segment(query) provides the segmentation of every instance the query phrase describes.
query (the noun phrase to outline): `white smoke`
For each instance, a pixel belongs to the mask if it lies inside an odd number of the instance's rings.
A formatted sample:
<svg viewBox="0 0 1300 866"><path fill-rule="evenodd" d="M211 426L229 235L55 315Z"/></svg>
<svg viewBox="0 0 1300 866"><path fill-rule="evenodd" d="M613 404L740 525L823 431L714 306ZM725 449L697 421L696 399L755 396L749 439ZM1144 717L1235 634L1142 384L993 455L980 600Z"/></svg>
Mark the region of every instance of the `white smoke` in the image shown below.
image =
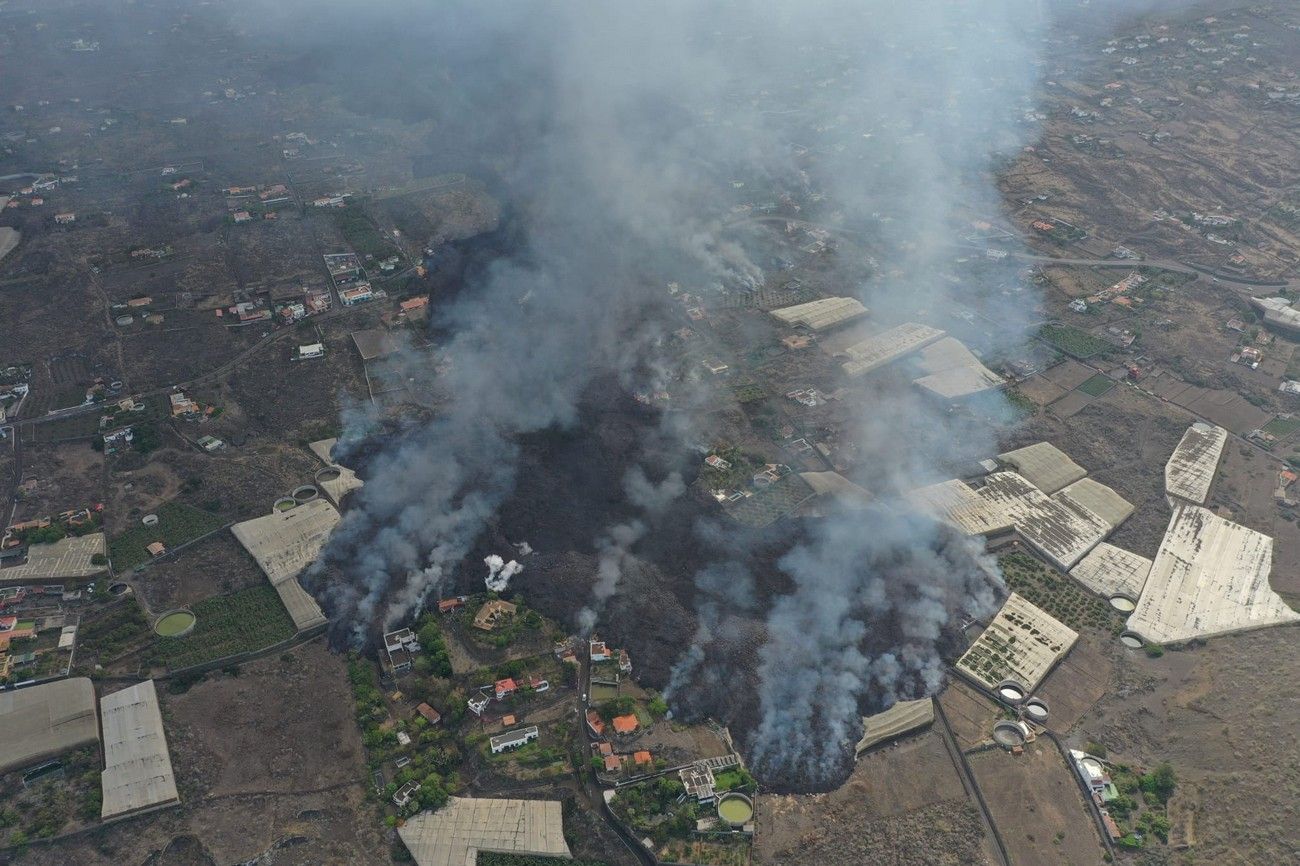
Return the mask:
<svg viewBox="0 0 1300 866"><path fill-rule="evenodd" d="M512 577L523 571L523 566L513 559L507 562L500 555L492 554L485 557L484 562L490 570L484 581L488 591L501 593L506 590Z"/></svg>

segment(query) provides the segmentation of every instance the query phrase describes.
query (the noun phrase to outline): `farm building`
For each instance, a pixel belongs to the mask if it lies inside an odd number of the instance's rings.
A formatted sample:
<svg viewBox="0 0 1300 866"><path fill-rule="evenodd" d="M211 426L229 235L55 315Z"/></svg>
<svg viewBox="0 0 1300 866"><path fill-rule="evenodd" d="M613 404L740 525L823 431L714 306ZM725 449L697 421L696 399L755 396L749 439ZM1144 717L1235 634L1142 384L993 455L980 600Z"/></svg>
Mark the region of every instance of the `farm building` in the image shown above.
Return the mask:
<svg viewBox="0 0 1300 866"><path fill-rule="evenodd" d="M1184 641L1199 637L1300 620L1298 615L1273 591L1269 583L1272 560L1273 538L1222 518L1207 509L1191 505L1176 506L1136 608L1128 621L1128 628L1146 640L1157 643Z"/></svg>
<svg viewBox="0 0 1300 866"><path fill-rule="evenodd" d="M989 475L978 488L956 479L912 491L907 497L919 509L952 524L968 535L994 535L1015 530L1027 544L1061 570L1068 571L1116 527L1110 520L1129 516L1133 507L1107 487L1091 481L1086 488L1071 487L1050 497L1021 475L1011 472L999 472ZM1098 514L1088 506L1097 507L1106 514Z"/></svg>
<svg viewBox="0 0 1300 866"><path fill-rule="evenodd" d="M1140 597L1152 565L1152 560L1104 542L1096 547L1070 571L1070 575L1091 591L1111 601L1112 605L1118 609L1132 609Z"/></svg>
<svg viewBox="0 0 1300 866"><path fill-rule="evenodd" d="M920 323L905 323L860 341L844 349L842 354L848 359L841 364L845 373L853 377L864 375L937 341L945 335L944 331Z"/></svg>
<svg viewBox="0 0 1300 866"><path fill-rule="evenodd" d="M310 443L309 448L326 466L317 472L314 479L315 483L336 507L340 506L343 498L349 493L364 486L364 482L349 468L333 461L332 452L338 438L331 438Z"/></svg>
<svg viewBox="0 0 1300 866"><path fill-rule="evenodd" d="M874 746L886 741L891 740L932 724L934 719L934 711L933 700L929 697L916 700L897 702L883 712L863 718L863 735L855 748L855 759Z"/></svg>
<svg viewBox="0 0 1300 866"><path fill-rule="evenodd" d="M1173 499L1180 499L1198 505L1205 503L1226 443L1228 434L1225 429L1198 421L1186 431L1166 465L1165 472L1165 492Z"/></svg>
<svg viewBox="0 0 1300 866"><path fill-rule="evenodd" d="M998 455L998 460L1009 466L1044 493L1051 495L1086 476L1087 471L1059 449L1047 442L1041 442Z"/></svg>
<svg viewBox="0 0 1300 866"><path fill-rule="evenodd" d="M106 570L108 566L95 564L92 560L96 554L105 555L107 550L104 533L98 532L79 536L70 536L49 544L33 544L27 547L27 562L0 570L0 579L7 583L49 579L76 579L90 577Z"/></svg>
<svg viewBox="0 0 1300 866"><path fill-rule="evenodd" d="M436 811L424 811L407 820L397 831L418 866L466 866L475 862L480 851L570 859L571 855L564 837L562 819L562 804L557 801L471 798L452 797L447 805Z"/></svg>
<svg viewBox="0 0 1300 866"><path fill-rule="evenodd" d="M99 742L99 730L93 686L89 678L81 677L51 682L11 691L0 692L0 730L5 733L0 739L0 774L22 768L59 755L78 747Z"/></svg>
<svg viewBox="0 0 1300 866"><path fill-rule="evenodd" d="M1067 654L1079 637L1076 632L1013 592L988 626L956 664L956 669L992 691L1000 690L1006 682L1014 683L1020 698L1025 697L1039 685L1055 664Z"/></svg>
<svg viewBox="0 0 1300 866"><path fill-rule="evenodd" d="M829 297L772 311L772 316L789 325L802 326L814 331L818 331L846 323L867 314L867 309L857 298L839 297Z"/></svg>
<svg viewBox="0 0 1300 866"><path fill-rule="evenodd" d="M99 701L103 721L105 768L101 776L102 792L101 818L106 821L180 804L154 681L149 680L105 696Z"/></svg>
<svg viewBox="0 0 1300 866"><path fill-rule="evenodd" d="M921 349L918 363L925 374L914 380L914 384L936 397L946 400L957 400L1000 387L1005 383L1002 378L990 370L960 341L951 337L945 337Z"/></svg>
<svg viewBox="0 0 1300 866"><path fill-rule="evenodd" d="M231 529L236 538L254 558L279 594L297 629L301 631L324 624L326 619L315 599L300 586L297 577L306 566L315 560L330 534L341 518L334 506L324 499L314 499L286 511L278 512L235 524Z"/></svg>

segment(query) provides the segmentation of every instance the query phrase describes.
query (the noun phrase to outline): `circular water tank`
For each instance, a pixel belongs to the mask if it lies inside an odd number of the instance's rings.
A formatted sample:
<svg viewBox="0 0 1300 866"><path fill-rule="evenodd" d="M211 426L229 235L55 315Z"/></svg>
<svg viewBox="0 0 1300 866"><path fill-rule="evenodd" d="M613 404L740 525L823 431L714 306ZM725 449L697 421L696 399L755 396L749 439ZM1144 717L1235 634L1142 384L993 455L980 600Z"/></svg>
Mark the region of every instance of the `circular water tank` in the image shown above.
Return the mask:
<svg viewBox="0 0 1300 866"><path fill-rule="evenodd" d="M290 496L278 498L273 505L273 512L282 512L287 511L293 508L298 504L296 500Z"/></svg>
<svg viewBox="0 0 1300 866"><path fill-rule="evenodd" d="M333 466L328 466L318 471L315 475L316 484L320 484L335 480L340 477L341 471L339 467Z"/></svg>
<svg viewBox="0 0 1300 866"><path fill-rule="evenodd" d="M993 730L993 739L1000 745L1008 749L1018 746L1022 746L1026 740L1025 731L1020 722L1008 720L1002 720L995 723Z"/></svg>
<svg viewBox="0 0 1300 866"><path fill-rule="evenodd" d="M1136 602L1131 598L1125 595L1121 595L1117 594L1110 597L1109 602L1112 608L1123 613L1129 613L1135 610L1136 606Z"/></svg>
<svg viewBox="0 0 1300 866"><path fill-rule="evenodd" d="M1020 682L1009 679L1000 683L996 690L997 696L1004 701L1008 703L1017 704L1024 700L1027 694L1027 690Z"/></svg>
<svg viewBox="0 0 1300 866"><path fill-rule="evenodd" d="M314 485L307 484L297 487L291 494L293 499L300 504L313 500L319 496L319 490Z"/></svg>
<svg viewBox="0 0 1300 866"><path fill-rule="evenodd" d="M142 524L146 526L156 526L159 522L159 517L155 514L151 513L143 516L141 519Z"/></svg>
<svg viewBox="0 0 1300 866"><path fill-rule="evenodd" d="M134 321L133 316L127 315L116 317L115 321L117 325L123 327L131 325Z"/></svg>
<svg viewBox="0 0 1300 866"><path fill-rule="evenodd" d="M738 792L730 792L721 796L718 801L717 808L719 816L724 822L733 827L742 827L752 819L754 810L752 802L749 797Z"/></svg>
<svg viewBox="0 0 1300 866"><path fill-rule="evenodd" d="M120 582L110 585L109 590L110 594L115 595L123 595L129 590L129 586L125 583Z"/></svg>
<svg viewBox="0 0 1300 866"><path fill-rule="evenodd" d="M1035 722L1040 724L1046 721L1049 715L1049 708L1045 701L1036 697L1032 697L1025 702L1023 710L1026 717Z"/></svg>
<svg viewBox="0 0 1300 866"><path fill-rule="evenodd" d="M1125 647L1133 649L1141 649L1144 645L1144 640L1136 633L1129 631L1125 631L1120 634L1119 640Z"/></svg>

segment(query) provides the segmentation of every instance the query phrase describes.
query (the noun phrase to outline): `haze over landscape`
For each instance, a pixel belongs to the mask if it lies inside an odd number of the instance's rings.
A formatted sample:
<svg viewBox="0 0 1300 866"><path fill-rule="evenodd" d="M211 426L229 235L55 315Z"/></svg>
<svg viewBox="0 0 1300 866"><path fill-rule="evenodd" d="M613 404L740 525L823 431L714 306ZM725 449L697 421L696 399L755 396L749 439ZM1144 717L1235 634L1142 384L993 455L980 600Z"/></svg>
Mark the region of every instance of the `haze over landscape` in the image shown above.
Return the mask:
<svg viewBox="0 0 1300 866"><path fill-rule="evenodd" d="M538 863L557 856L594 864L1278 863L1300 846L1289 815L1298 706L1266 683L1295 666L1300 533L1293 487L1300 465L1297 118L1300 17L1286 4L997 0L914 9L881 0L563 3L0 0L0 437L0 491L11 504L0 550L0 773L0 844L10 858L41 863Z"/></svg>

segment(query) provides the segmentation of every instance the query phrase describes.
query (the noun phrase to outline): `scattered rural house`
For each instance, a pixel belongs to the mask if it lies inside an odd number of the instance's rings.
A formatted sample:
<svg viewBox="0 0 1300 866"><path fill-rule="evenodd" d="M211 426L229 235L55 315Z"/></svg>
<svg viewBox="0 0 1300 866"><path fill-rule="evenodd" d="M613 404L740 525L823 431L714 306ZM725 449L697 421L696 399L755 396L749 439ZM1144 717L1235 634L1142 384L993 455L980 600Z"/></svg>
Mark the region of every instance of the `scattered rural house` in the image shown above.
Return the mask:
<svg viewBox="0 0 1300 866"><path fill-rule="evenodd" d="M514 616L517 608L515 604L498 599L487 601L479 610L473 621L473 627L486 631L492 631L503 618Z"/></svg>
<svg viewBox="0 0 1300 866"><path fill-rule="evenodd" d="M152 298L149 296L140 296L126 300L126 307L136 309L148 306L152 303Z"/></svg>
<svg viewBox="0 0 1300 866"><path fill-rule="evenodd" d="M246 211L238 211L233 214L233 219L235 223L245 223L252 220L252 216L250 212Z"/></svg>
<svg viewBox="0 0 1300 866"><path fill-rule="evenodd" d="M493 754L498 754L508 749L516 748L538 739L539 731L537 725L491 737L489 741L490 749Z"/></svg>
<svg viewBox="0 0 1300 866"><path fill-rule="evenodd" d="M404 746L410 745L411 741L410 735L404 731L399 730L396 734L397 740L399 745Z"/></svg>
<svg viewBox="0 0 1300 866"><path fill-rule="evenodd" d="M539 677L530 677L530 689L535 692L544 692L549 690L549 681Z"/></svg>
<svg viewBox="0 0 1300 866"><path fill-rule="evenodd" d="M169 395L172 416L175 417L193 413L196 414L200 411L200 407L198 403L187 396L183 392L177 391Z"/></svg>
<svg viewBox="0 0 1300 866"><path fill-rule="evenodd" d="M589 643L589 657L592 662L601 662L610 660L612 656L604 641L592 638Z"/></svg>
<svg viewBox="0 0 1300 866"><path fill-rule="evenodd" d="M633 753L633 760L636 765L641 766L652 764L652 756L650 752L646 750L639 750Z"/></svg>
<svg viewBox="0 0 1300 866"><path fill-rule="evenodd" d="M400 312L410 315L427 308L429 303L429 297L426 295L405 300L399 303Z"/></svg>
<svg viewBox="0 0 1300 866"><path fill-rule="evenodd" d="M499 701L515 693L518 688L517 684L513 678L506 678L496 682L494 685L495 698Z"/></svg>
<svg viewBox="0 0 1300 866"><path fill-rule="evenodd" d="M490 702L490 698L483 695L479 695L468 699L467 703L468 709L476 715L480 717Z"/></svg>
<svg viewBox="0 0 1300 866"><path fill-rule="evenodd" d="M465 596L451 598L438 600L438 612L441 614L452 612L465 606L467 599Z"/></svg>
<svg viewBox="0 0 1300 866"><path fill-rule="evenodd" d="M198 444L207 452L214 452L223 449L226 444L220 439L209 435L205 435L198 440Z"/></svg>
<svg viewBox="0 0 1300 866"><path fill-rule="evenodd" d="M76 221L76 213L61 213L55 215L54 219L57 224L70 224Z"/></svg>
<svg viewBox="0 0 1300 866"><path fill-rule="evenodd" d="M612 754L602 754L603 765L606 772L619 772L622 768L622 757Z"/></svg>
<svg viewBox="0 0 1300 866"><path fill-rule="evenodd" d="M441 715L427 703L422 702L416 708L416 712L432 725L436 725L440 723L441 719Z"/></svg>
<svg viewBox="0 0 1300 866"><path fill-rule="evenodd" d="M420 787L420 783L414 780L408 782L399 788L393 795L392 802L399 808L405 808L410 802Z"/></svg>
<svg viewBox="0 0 1300 866"><path fill-rule="evenodd" d="M620 672L630 675L632 672L632 665L629 653L624 649L619 649L618 663Z"/></svg>
<svg viewBox="0 0 1300 866"><path fill-rule="evenodd" d="M296 360L301 360L314 359L324 357L325 351L325 347L320 343L297 346Z"/></svg>
<svg viewBox="0 0 1300 866"><path fill-rule="evenodd" d="M133 429L128 426L112 432L103 435L104 454L113 454L127 447L133 442L134 436Z"/></svg>
<svg viewBox="0 0 1300 866"><path fill-rule="evenodd" d="M391 672L395 674L404 672L411 669L416 654L422 649L415 635L410 628L403 628L387 633L383 636L388 665Z"/></svg>
<svg viewBox="0 0 1300 866"><path fill-rule="evenodd" d="M340 208L346 206L346 194L337 194L335 195L319 197L314 199L312 203L314 207L331 207Z"/></svg>
<svg viewBox="0 0 1300 866"><path fill-rule="evenodd" d="M501 717L501 723L504 728L509 728L516 724L517 720L515 714L506 714Z"/></svg>
<svg viewBox="0 0 1300 866"><path fill-rule="evenodd" d="M596 737L604 736L605 728L604 722L594 710L588 710L586 714L586 721L589 728Z"/></svg>
<svg viewBox="0 0 1300 866"><path fill-rule="evenodd" d="M353 287L344 289L339 292L341 302L346 306L350 306L371 300L375 297L369 283L363 283Z"/></svg>
<svg viewBox="0 0 1300 866"><path fill-rule="evenodd" d="M629 735L635 732L639 726L637 718L633 713L614 717L611 721L615 733L619 735Z"/></svg>
<svg viewBox="0 0 1300 866"><path fill-rule="evenodd" d="M157 557L166 553L166 549L163 543L159 541L155 541L146 546L147 552L153 557Z"/></svg>

